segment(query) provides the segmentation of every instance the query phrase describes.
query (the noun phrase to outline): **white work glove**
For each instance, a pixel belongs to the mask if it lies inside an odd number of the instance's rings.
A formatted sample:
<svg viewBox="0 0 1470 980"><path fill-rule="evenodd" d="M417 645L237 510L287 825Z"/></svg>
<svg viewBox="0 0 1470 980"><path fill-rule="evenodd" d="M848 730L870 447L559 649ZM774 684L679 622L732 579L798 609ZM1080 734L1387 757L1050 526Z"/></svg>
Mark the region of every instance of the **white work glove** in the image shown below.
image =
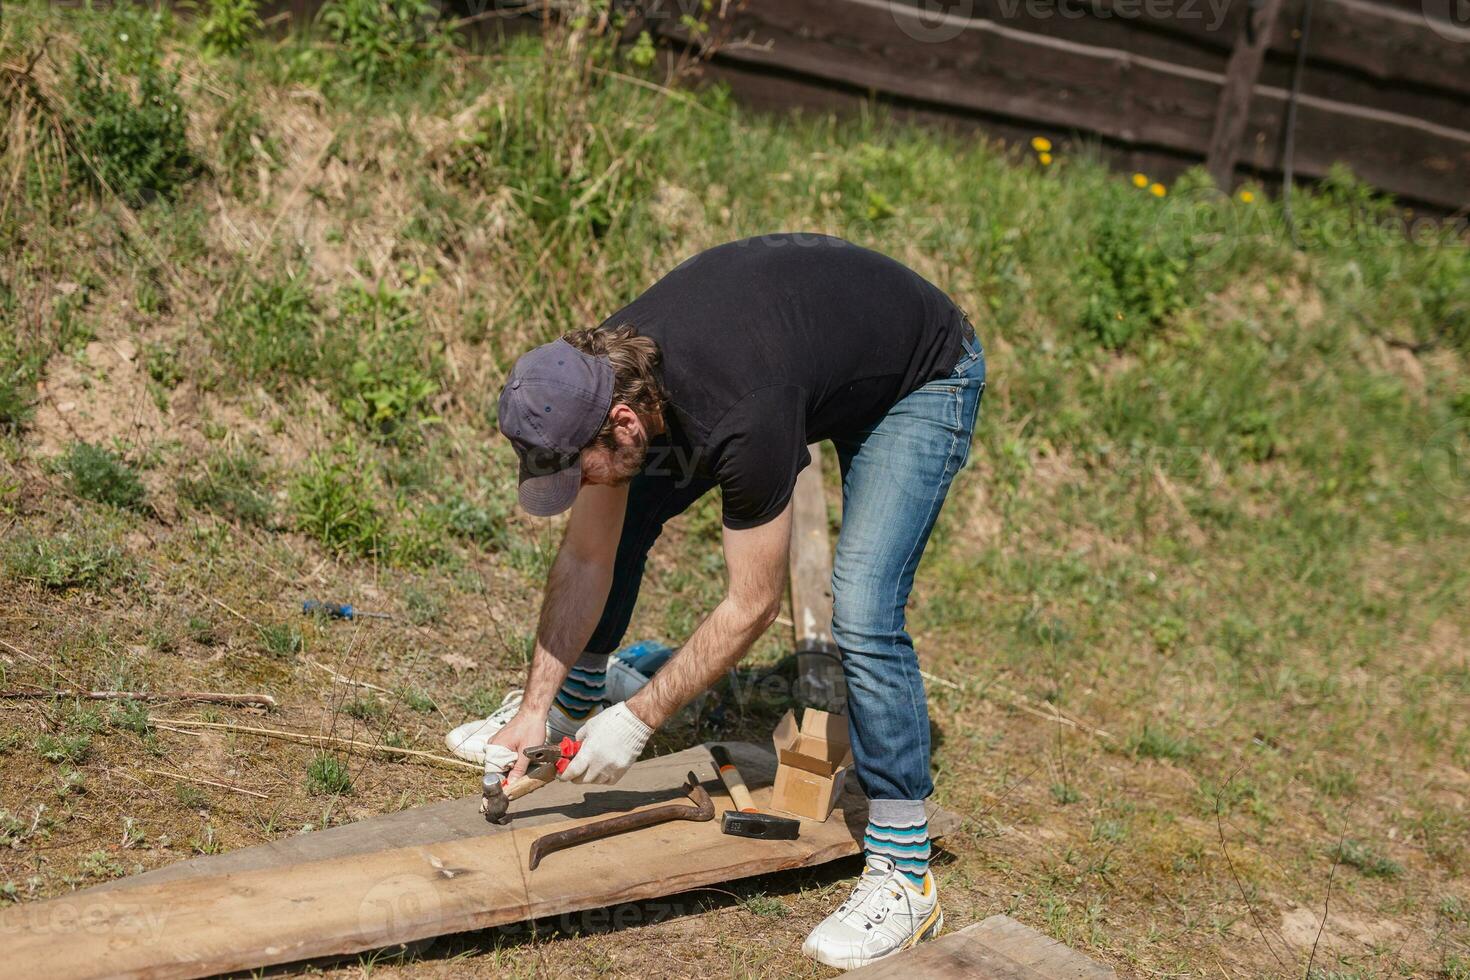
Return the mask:
<svg viewBox="0 0 1470 980"><path fill-rule="evenodd" d="M485 756L484 771L486 776L497 775L503 780L515 764L518 758L518 752L505 746L493 744L487 744L485 748Z"/></svg>
<svg viewBox="0 0 1470 980"><path fill-rule="evenodd" d="M638 758L653 730L636 717L622 701L593 717L579 729L575 737L583 744L559 778L579 783L611 784L617 782Z"/></svg>

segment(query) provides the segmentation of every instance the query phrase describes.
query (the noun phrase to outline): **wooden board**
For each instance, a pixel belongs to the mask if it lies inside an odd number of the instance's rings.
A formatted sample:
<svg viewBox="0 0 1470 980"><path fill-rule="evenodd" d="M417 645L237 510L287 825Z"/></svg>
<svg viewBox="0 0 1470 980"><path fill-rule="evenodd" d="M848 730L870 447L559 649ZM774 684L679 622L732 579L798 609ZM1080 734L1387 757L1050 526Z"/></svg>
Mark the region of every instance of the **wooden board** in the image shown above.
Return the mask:
<svg viewBox="0 0 1470 980"><path fill-rule="evenodd" d="M684 772L693 769L721 811L731 806L704 746L638 764L619 786L578 789L576 802L554 804L548 796L565 784L554 784L515 805L521 817L508 827L492 827L479 818L477 797L454 801L432 817L411 811L303 837L317 838L307 849L269 845L157 872L53 900L11 907L0 913L0 939L11 975L56 978L121 977L156 978L194 977L359 952L446 934L665 895L756 874L818 864L859 852L867 806L851 792L825 824L803 821L800 841L754 841L721 835L718 822L667 824L549 855L535 873L527 870L528 849L537 836L600 816L677 799ZM760 804L769 799L774 760L768 750L746 743L728 744ZM930 822L935 837L958 826L959 818L936 808Z"/></svg>
<svg viewBox="0 0 1470 980"><path fill-rule="evenodd" d="M1226 66L1213 128L1206 153L1206 167L1217 186L1228 191L1232 186L1242 137L1249 118L1251 98L1259 78L1266 51L1284 0L1261 0L1259 7L1252 3L1249 18L1242 23L1232 53Z"/></svg>
<svg viewBox="0 0 1470 980"><path fill-rule="evenodd" d="M831 633L833 598L831 589L832 559L823 472L825 455L821 443L808 445L811 462L799 473L793 495L793 519L790 552L790 587L795 647L799 676L799 697L804 703L835 712L845 711L846 695L839 650Z"/></svg>
<svg viewBox="0 0 1470 980"><path fill-rule="evenodd" d="M961 978L972 980L1115 980L1115 971L1086 957L1055 940L1007 916L997 915L885 960L844 974L856 980L908 980L919 977L947 980Z"/></svg>

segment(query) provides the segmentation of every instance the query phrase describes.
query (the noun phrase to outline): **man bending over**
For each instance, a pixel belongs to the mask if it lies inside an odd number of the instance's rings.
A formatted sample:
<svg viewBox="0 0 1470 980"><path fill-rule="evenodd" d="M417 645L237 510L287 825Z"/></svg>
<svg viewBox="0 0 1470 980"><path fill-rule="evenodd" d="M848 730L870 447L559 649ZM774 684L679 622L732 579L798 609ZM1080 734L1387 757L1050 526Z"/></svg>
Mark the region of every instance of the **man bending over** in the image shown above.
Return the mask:
<svg viewBox="0 0 1470 980"><path fill-rule="evenodd" d="M572 512L547 582L527 685L489 718L452 731L449 748L466 757L526 768L520 750L571 734L585 743L561 778L590 783L614 783L638 759L651 733L738 662L779 613L786 582L793 488L812 441L832 440L843 476L843 522L834 558L832 632L842 655L855 774L870 803L865 870L852 895L808 936L802 951L833 967L855 968L937 934L943 921L929 861L925 800L932 792L926 695L904 616L914 574L952 480L966 461L985 380L984 355L967 318L941 290L892 259L832 237L776 234L722 245L691 258L601 324L523 354L513 368L499 402L499 427L520 454L520 504L535 517ZM668 521L716 486L722 495L727 592L674 657L635 695L600 712L608 657L618 648L631 618L649 550Z"/></svg>

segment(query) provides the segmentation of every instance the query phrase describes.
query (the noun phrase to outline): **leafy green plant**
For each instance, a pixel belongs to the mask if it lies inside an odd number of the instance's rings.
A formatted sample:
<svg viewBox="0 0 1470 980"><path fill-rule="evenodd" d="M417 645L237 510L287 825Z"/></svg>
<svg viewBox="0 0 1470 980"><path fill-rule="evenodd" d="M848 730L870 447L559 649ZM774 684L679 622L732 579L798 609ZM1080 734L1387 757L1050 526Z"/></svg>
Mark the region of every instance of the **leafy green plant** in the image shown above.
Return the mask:
<svg viewBox="0 0 1470 980"><path fill-rule="evenodd" d="M126 462L110 450L83 442L73 444L61 461L62 468L67 474L69 487L77 496L125 510L144 510L145 490L138 476Z"/></svg>
<svg viewBox="0 0 1470 980"><path fill-rule="evenodd" d="M438 421L431 411L431 401L439 391L436 356L424 346L420 317L410 302L411 292L379 282L374 289L358 286L345 289L339 298L339 318L343 325L331 355L336 368L343 413L376 437L384 439L400 438L411 428Z"/></svg>
<svg viewBox="0 0 1470 980"><path fill-rule="evenodd" d="M91 735L85 732L56 734L44 733L38 735L35 740L35 748L40 757L48 762L77 764L84 760L91 748Z"/></svg>
<svg viewBox="0 0 1470 980"><path fill-rule="evenodd" d="M131 68L114 61L108 48L94 42L77 55L73 65L72 142L76 152L71 161L75 178L114 193L135 207L157 199L174 197L203 170L188 141L186 125L187 114L178 91L179 75L164 70L156 47L140 45ZM136 90L124 80L131 74Z"/></svg>
<svg viewBox="0 0 1470 980"><path fill-rule="evenodd" d="M205 50L215 54L230 55L239 53L250 45L261 28L261 22L257 12L258 0L206 0L204 16L200 19L198 27L200 41Z"/></svg>
<svg viewBox="0 0 1470 980"><path fill-rule="evenodd" d="M1106 348L1120 348L1156 329L1169 317L1184 307L1183 279L1185 270L1182 260L1163 251L1144 234L1140 223L1126 212L1104 212L1083 266L1080 287L1086 295L1081 321L1082 327Z"/></svg>
<svg viewBox="0 0 1470 980"><path fill-rule="evenodd" d="M415 81L452 46L454 35L438 23L438 10L427 0L327 0L316 18L331 43L330 70L342 80L371 88L383 88Z"/></svg>
<svg viewBox="0 0 1470 980"><path fill-rule="evenodd" d="M178 386L184 378L183 372L179 364L177 350L160 343L148 343L144 349L144 367L151 381L165 388L171 389Z"/></svg>
<svg viewBox="0 0 1470 980"><path fill-rule="evenodd" d="M377 492L369 474L356 458L355 450L348 444L330 457L313 454L291 488L291 501L297 528L315 538L332 551L365 557L379 554L386 547L388 532L387 522L374 501Z"/></svg>
<svg viewBox="0 0 1470 980"><path fill-rule="evenodd" d="M307 790L312 795L346 795L352 792L353 785L349 770L338 758L325 753L317 753L310 760L307 767Z"/></svg>

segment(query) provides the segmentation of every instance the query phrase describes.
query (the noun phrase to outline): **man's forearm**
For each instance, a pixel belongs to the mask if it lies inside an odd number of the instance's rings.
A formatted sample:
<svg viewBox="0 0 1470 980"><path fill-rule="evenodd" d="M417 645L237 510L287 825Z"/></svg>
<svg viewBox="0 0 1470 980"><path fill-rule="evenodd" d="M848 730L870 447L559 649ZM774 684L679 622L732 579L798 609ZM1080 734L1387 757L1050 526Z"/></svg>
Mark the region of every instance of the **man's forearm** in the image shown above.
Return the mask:
<svg viewBox="0 0 1470 980"><path fill-rule="evenodd" d="M539 619L535 646L521 709L543 716L548 712L555 696L570 670L582 653L598 622L609 592L613 575L611 565L578 558L565 547L560 549L549 574Z"/></svg>
<svg viewBox="0 0 1470 980"><path fill-rule="evenodd" d="M708 688L738 662L774 620L779 610L774 606L751 608L726 597L710 614L673 658L655 674L654 678L628 701L628 708L648 726L658 728L691 699Z"/></svg>

